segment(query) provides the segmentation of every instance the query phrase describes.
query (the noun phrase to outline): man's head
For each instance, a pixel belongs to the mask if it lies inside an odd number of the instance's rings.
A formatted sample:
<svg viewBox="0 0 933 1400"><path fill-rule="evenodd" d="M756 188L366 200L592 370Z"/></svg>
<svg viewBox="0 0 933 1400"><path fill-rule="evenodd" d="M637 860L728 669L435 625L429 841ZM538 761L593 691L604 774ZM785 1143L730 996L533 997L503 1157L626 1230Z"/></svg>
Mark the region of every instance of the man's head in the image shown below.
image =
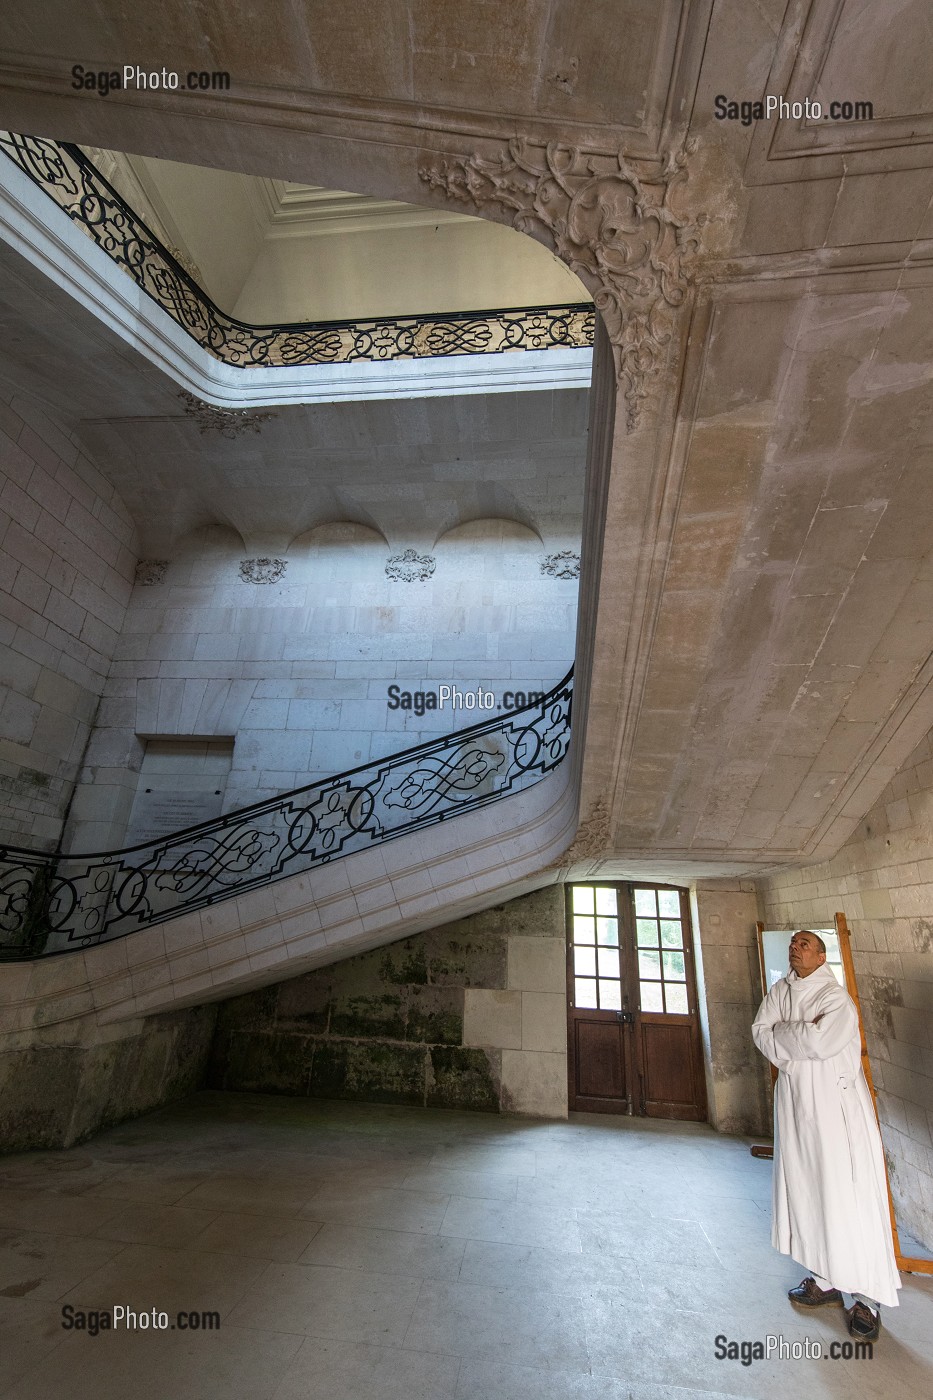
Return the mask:
<svg viewBox="0 0 933 1400"><path fill-rule="evenodd" d="M826 947L821 937L810 930L799 930L793 934L789 947L789 958L790 968L800 977L806 977L826 962Z"/></svg>

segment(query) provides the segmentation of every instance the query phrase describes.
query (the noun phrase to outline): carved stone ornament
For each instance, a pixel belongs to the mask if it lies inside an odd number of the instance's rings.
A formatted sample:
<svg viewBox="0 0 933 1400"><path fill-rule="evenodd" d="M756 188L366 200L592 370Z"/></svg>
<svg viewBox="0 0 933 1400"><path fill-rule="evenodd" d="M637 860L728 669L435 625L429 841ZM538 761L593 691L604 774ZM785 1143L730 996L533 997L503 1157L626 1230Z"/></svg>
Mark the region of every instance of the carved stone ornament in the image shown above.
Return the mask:
<svg viewBox="0 0 933 1400"><path fill-rule="evenodd" d="M427 580L434 573L436 566L436 559L429 555L418 555L414 549L406 549L402 554L390 557L385 566L385 572L388 578L395 581L413 582Z"/></svg>
<svg viewBox="0 0 933 1400"><path fill-rule="evenodd" d="M236 409L220 408L205 402L182 389L178 394L184 403L186 416L194 418L201 432L216 431L226 438L231 439L246 431L260 432L260 425L276 416L271 412L258 412L247 409Z"/></svg>
<svg viewBox="0 0 933 1400"><path fill-rule="evenodd" d="M565 550L545 557L541 564L541 574L565 580L575 580L580 578L581 560L578 554L570 550Z"/></svg>
<svg viewBox="0 0 933 1400"><path fill-rule="evenodd" d="M135 584L142 586L153 586L162 583L169 561L156 559L142 559L137 562L135 573Z"/></svg>
<svg viewBox="0 0 933 1400"><path fill-rule="evenodd" d="M686 301L698 251L698 224L690 223L671 209L671 191L686 177L685 150L669 154L660 166L639 162L640 169L621 152L610 157L555 143L543 146L515 136L496 159L473 156L440 161L419 171L422 180L454 199L480 207L493 205L511 212L511 225L553 248L591 291L613 346L618 383L626 402L628 429L636 427L642 406L665 366L677 309Z"/></svg>
<svg viewBox="0 0 933 1400"><path fill-rule="evenodd" d="M592 805L589 816L580 824L573 842L568 849L552 864L556 867L567 867L581 862L595 860L604 854L611 846L610 822L608 806L605 797L598 797Z"/></svg>
<svg viewBox="0 0 933 1400"><path fill-rule="evenodd" d="M275 558L261 557L241 561L239 567L240 578L245 582L257 585L273 584L283 577L287 567L287 561Z"/></svg>

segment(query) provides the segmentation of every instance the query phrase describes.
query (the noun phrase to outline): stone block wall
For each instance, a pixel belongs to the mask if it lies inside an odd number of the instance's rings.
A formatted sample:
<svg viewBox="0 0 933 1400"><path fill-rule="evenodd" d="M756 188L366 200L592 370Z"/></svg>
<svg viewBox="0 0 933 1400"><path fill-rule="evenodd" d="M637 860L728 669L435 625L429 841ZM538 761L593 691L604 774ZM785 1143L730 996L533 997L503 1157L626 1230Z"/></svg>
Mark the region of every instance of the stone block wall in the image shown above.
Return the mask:
<svg viewBox="0 0 933 1400"><path fill-rule="evenodd" d="M933 736L925 737L845 845L830 862L775 874L758 883L767 926L788 928L830 924L837 910L845 913L851 933L853 956L898 1220L929 1247L933 1246Z"/></svg>
<svg viewBox="0 0 933 1400"><path fill-rule="evenodd" d="M399 555L376 530L347 522L315 528L281 551L281 558L245 560L246 547L234 530L212 525L186 538L170 561L142 561L73 806L67 841L70 850L106 849L123 845L144 752L141 736L232 739L235 743L223 810L230 811L384 757L509 709L516 692L545 691L567 673L574 656L577 580L541 572L547 555L580 546L566 533L542 540L531 529L508 520L482 520L449 531L438 541L423 539L391 577L386 566ZM489 708L426 708L414 696L438 691L443 683L464 693L482 687L495 703Z"/></svg>
<svg viewBox="0 0 933 1400"><path fill-rule="evenodd" d="M0 393L0 646L4 649L0 694L0 839L37 849L52 849L56 845L89 737L130 596L136 556L134 527L116 492L63 429L33 401Z"/></svg>
<svg viewBox="0 0 933 1400"><path fill-rule="evenodd" d="M141 1114L202 1087L217 1009L210 1005L102 1027L90 1016L0 1038L0 1153L71 1146L110 1125Z"/></svg>
<svg viewBox="0 0 933 1400"><path fill-rule="evenodd" d="M691 900L701 1022L707 1082L708 1121L723 1133L772 1136L772 1116L768 1066L753 1044L751 1026L762 997L756 934L758 905L755 882L724 879L699 881L691 891Z"/></svg>
<svg viewBox="0 0 933 1400"><path fill-rule="evenodd" d="M213 1088L563 1117L567 1114L567 1084L564 909L562 888L553 887L220 1005L208 1081Z"/></svg>

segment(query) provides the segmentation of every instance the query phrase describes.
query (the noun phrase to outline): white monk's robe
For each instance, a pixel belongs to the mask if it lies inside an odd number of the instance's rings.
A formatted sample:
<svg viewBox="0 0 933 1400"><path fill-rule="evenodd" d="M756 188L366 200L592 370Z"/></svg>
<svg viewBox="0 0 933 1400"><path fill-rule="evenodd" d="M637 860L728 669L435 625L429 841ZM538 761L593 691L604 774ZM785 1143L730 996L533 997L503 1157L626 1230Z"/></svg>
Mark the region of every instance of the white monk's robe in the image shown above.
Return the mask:
<svg viewBox="0 0 933 1400"><path fill-rule="evenodd" d="M887 1306L896 1306L900 1282L894 1258L882 1145L870 1093L861 1066L858 1017L854 1003L825 964L803 979L793 971L773 985L760 1007L753 1026L754 1043L779 1071L775 1092L772 1245L844 1292L859 1292ZM826 1013L817 1025L812 1024L819 1012Z"/></svg>

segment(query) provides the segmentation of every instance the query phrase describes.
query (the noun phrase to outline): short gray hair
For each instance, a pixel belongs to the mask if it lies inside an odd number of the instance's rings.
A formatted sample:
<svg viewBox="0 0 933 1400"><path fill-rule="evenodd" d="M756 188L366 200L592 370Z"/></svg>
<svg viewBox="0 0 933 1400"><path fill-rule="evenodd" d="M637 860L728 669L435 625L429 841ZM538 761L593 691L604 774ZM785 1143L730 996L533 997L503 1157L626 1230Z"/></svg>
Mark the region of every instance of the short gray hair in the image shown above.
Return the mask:
<svg viewBox="0 0 933 1400"><path fill-rule="evenodd" d="M796 931L802 934L806 934L811 937L814 938L824 956L828 955L825 943L821 936L817 934L813 931L808 929L801 929Z"/></svg>

